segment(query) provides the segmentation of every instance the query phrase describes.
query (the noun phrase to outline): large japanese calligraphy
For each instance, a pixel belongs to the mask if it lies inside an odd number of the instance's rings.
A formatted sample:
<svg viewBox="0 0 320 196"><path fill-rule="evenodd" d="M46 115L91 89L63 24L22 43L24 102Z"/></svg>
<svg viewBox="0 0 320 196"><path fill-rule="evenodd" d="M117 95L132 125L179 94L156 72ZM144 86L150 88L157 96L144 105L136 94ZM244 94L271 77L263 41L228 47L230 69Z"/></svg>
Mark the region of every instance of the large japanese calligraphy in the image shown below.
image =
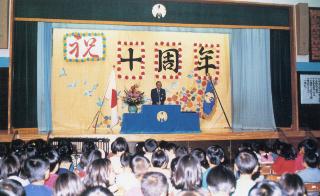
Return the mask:
<svg viewBox="0 0 320 196"><path fill-rule="evenodd" d="M112 30L90 30L54 29L53 36L52 105L53 130L86 130L100 106L103 105L101 119L98 120L97 129L102 132L110 125L110 109L104 103L103 99L111 70L115 70L118 99L118 113L121 121L122 114L128 110L128 106L121 101L125 90L134 84L139 85L139 89L145 93L145 104L151 104L150 93L151 89L155 87L155 82L160 80L167 93L167 99L165 104L180 104L183 111L198 112L201 119L201 130L209 130L227 127L221 108L216 104L211 116L204 116L202 106L208 79L212 79L230 121L231 119L231 104L229 46L229 36L225 34L178 32L130 31ZM116 130L120 130L120 124Z"/></svg>

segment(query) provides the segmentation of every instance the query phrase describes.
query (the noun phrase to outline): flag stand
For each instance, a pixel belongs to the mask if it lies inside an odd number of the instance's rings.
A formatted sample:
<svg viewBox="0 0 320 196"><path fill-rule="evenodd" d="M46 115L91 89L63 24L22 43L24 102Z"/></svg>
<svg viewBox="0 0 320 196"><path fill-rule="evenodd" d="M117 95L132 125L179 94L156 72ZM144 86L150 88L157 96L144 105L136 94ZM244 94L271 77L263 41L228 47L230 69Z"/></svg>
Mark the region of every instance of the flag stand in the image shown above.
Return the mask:
<svg viewBox="0 0 320 196"><path fill-rule="evenodd" d="M207 73L207 75L209 78L209 80L213 88L213 92L214 94L217 98L220 106L223 112L225 118L229 127L230 128L231 128L230 123L227 116L223 106L220 99L218 94L212 81L211 77L209 73Z"/></svg>

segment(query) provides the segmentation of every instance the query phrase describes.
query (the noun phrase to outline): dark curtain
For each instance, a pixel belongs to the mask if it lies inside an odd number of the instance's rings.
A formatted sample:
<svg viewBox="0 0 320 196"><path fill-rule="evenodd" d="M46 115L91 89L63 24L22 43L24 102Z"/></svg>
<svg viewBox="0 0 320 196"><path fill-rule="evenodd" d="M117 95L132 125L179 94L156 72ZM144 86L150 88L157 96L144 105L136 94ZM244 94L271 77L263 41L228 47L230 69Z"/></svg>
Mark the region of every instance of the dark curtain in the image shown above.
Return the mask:
<svg viewBox="0 0 320 196"><path fill-rule="evenodd" d="M0 130L7 130L8 123L8 69L7 67L5 68L0 68Z"/></svg>
<svg viewBox="0 0 320 196"><path fill-rule="evenodd" d="M37 59L37 22L15 22L14 26L13 47L13 59L12 82L12 107L11 111L12 117L11 121L14 128L37 127Z"/></svg>
<svg viewBox="0 0 320 196"><path fill-rule="evenodd" d="M270 33L271 67L271 78L272 92L273 106L276 125L278 127L290 127L292 122L292 111L291 104L292 106L291 93L291 78L290 55L290 31L282 30L271 30Z"/></svg>

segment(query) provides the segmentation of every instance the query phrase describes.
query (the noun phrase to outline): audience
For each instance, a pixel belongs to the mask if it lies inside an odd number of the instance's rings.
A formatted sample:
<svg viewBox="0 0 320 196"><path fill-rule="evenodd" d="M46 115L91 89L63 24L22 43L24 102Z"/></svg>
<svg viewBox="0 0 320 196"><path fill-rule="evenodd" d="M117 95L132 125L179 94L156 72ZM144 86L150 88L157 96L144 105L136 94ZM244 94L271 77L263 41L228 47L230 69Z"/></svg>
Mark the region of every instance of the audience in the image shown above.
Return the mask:
<svg viewBox="0 0 320 196"><path fill-rule="evenodd" d="M304 183L313 183L320 182L319 158L316 153L318 149L317 144L314 140L306 139L299 143L297 156L292 145L277 140L273 146L273 155L269 150L264 142L248 143L241 144L239 152L235 158L229 161L234 164L234 172L225 164L225 154L221 146L213 145L204 150L200 148L188 148L164 141L160 141L159 146L156 140L150 139L136 145L136 151L134 155L129 152L129 146L124 138L118 137L111 145L111 151L106 159L106 152L99 150L93 141L89 140L83 143L80 156L76 156L73 144L67 139L61 139L55 147L41 139L32 140L26 143L21 140L13 140L10 145L5 144L0 146L3 151L0 155L0 195L52 195L56 196L87 195L115 195L144 196L161 195L165 196L182 195L188 196L193 195L257 195L262 196L293 195L298 196L306 194ZM272 166L275 174L282 174L279 183L265 180L261 181L261 177L259 173L259 164L272 163L273 157L277 157ZM298 164L302 155L303 159L302 167ZM80 157L80 162L75 157Z"/></svg>

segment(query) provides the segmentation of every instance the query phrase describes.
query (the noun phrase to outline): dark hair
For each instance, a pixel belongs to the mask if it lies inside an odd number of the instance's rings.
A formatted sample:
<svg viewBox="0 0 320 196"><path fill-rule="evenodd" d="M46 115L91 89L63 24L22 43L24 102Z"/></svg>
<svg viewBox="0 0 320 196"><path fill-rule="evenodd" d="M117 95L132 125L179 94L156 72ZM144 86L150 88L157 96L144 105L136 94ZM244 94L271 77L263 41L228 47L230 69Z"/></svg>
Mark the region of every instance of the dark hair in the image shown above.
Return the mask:
<svg viewBox="0 0 320 196"><path fill-rule="evenodd" d="M111 150L113 154L117 154L119 152L128 152L129 150L128 144L125 138L121 137L119 137L113 142L112 142L111 146Z"/></svg>
<svg viewBox="0 0 320 196"><path fill-rule="evenodd" d="M7 146L6 144L2 143L0 143L0 159L6 156L8 151Z"/></svg>
<svg viewBox="0 0 320 196"><path fill-rule="evenodd" d="M25 148L25 142L23 140L19 139L16 139L12 141L11 144L11 150L10 148L11 152L25 151L23 150L25 150L24 146Z"/></svg>
<svg viewBox="0 0 320 196"><path fill-rule="evenodd" d="M260 142L253 142L251 146L254 152L259 153L261 151L263 151L267 153L270 151L266 144L266 142L262 141L258 141Z"/></svg>
<svg viewBox="0 0 320 196"><path fill-rule="evenodd" d="M130 166L130 161L131 163L132 155L128 152L123 153L120 157L120 162L122 166L122 167L126 167Z"/></svg>
<svg viewBox="0 0 320 196"><path fill-rule="evenodd" d="M24 189L20 183L14 180L7 179L3 179L5 180L0 181L0 195L3 196L25 196L26 194Z"/></svg>
<svg viewBox="0 0 320 196"><path fill-rule="evenodd" d="M167 165L169 160L168 155L164 152L166 151L160 150L156 150L158 151L153 152L151 160L151 162L153 166L153 167L157 167L160 168Z"/></svg>
<svg viewBox="0 0 320 196"><path fill-rule="evenodd" d="M176 171L178 160L179 162L180 157L176 157L172 159L170 166L171 172L175 172Z"/></svg>
<svg viewBox="0 0 320 196"><path fill-rule="evenodd" d="M235 163L241 175L242 174L251 174L253 173L255 168L256 168L258 164L258 160L256 156L253 152L249 151L242 151L237 155L235 159Z"/></svg>
<svg viewBox="0 0 320 196"><path fill-rule="evenodd" d="M319 160L318 156L314 153L310 152L306 153L305 153L303 158L305 163L306 163L308 167L313 168L317 168L318 166Z"/></svg>
<svg viewBox="0 0 320 196"><path fill-rule="evenodd" d="M204 150L200 148L196 148L192 150L191 153L194 156L199 159L200 164L202 167L207 169L209 166L208 162L206 158L206 154Z"/></svg>
<svg viewBox="0 0 320 196"><path fill-rule="evenodd" d="M234 191L236 186L236 180L235 176L231 170L222 165L220 165L211 169L209 172L206 180L207 180L208 187L209 191L213 194L221 192L230 193Z"/></svg>
<svg viewBox="0 0 320 196"><path fill-rule="evenodd" d="M50 172L52 172L56 167L59 163L59 156L56 150L53 149L51 150L45 154L45 156L48 160L50 165Z"/></svg>
<svg viewBox="0 0 320 196"><path fill-rule="evenodd" d="M38 151L35 140L30 140L30 141L26 143L25 147L27 155L28 158L33 157L37 155L38 157L38 154L39 156Z"/></svg>
<svg viewBox="0 0 320 196"><path fill-rule="evenodd" d="M214 165L219 165L223 162L224 158L225 154L224 156L224 151L222 147L218 145L215 145L208 147L206 153L206 155L208 159L209 163L213 164Z"/></svg>
<svg viewBox="0 0 320 196"><path fill-rule="evenodd" d="M91 152L88 157L88 164L90 164L94 161L98 159L101 159L102 157L102 153L98 150L95 150L91 151Z"/></svg>
<svg viewBox="0 0 320 196"><path fill-rule="evenodd" d="M175 156L177 157L181 157L188 154L188 150L187 147L183 146L178 146L175 150Z"/></svg>
<svg viewBox="0 0 320 196"><path fill-rule="evenodd" d="M163 194L164 192L166 196L168 192L168 183L167 179L162 173L156 172L147 172L143 177L141 183L141 190L144 196L159 196Z"/></svg>
<svg viewBox="0 0 320 196"><path fill-rule="evenodd" d="M84 186L79 177L75 174L71 172L67 172L67 173L60 174L55 183L53 190L55 196L63 196L74 195L78 195L84 190Z"/></svg>
<svg viewBox="0 0 320 196"><path fill-rule="evenodd" d="M158 147L160 148L158 149L165 150L167 145L168 145L168 142L163 140L162 139L159 143Z"/></svg>
<svg viewBox="0 0 320 196"><path fill-rule="evenodd" d="M145 142L138 142L137 144L136 142L135 148L136 154L139 154L143 156L145 154L144 147Z"/></svg>
<svg viewBox="0 0 320 196"><path fill-rule="evenodd" d="M14 155L12 154L2 159L0 163L0 179L5 179L9 177L10 176L16 175L16 177L19 173L20 168L20 164L18 158Z"/></svg>
<svg viewBox="0 0 320 196"><path fill-rule="evenodd" d="M176 144L172 143L167 143L166 147L165 145L165 150L170 151L171 150L175 151L177 147Z"/></svg>
<svg viewBox="0 0 320 196"><path fill-rule="evenodd" d="M182 157L178 161L177 165L176 170L172 175L172 182L173 186L177 189L188 190L195 190L201 187L201 180L202 176L200 163L198 159L191 155L186 155Z"/></svg>
<svg viewBox="0 0 320 196"><path fill-rule="evenodd" d="M303 182L301 178L296 174L291 174L287 173L283 175L282 174L280 181L281 187L282 185L283 190L286 194L288 196L302 196L305 194L305 190Z"/></svg>
<svg viewBox="0 0 320 196"><path fill-rule="evenodd" d="M110 186L109 178L112 171L111 164L110 160L106 159L96 159L98 160L94 160L91 164L90 163L86 171L86 175L84 179L84 182L87 187L94 186L101 186L106 187Z"/></svg>
<svg viewBox="0 0 320 196"><path fill-rule="evenodd" d="M293 160L295 159L297 154L296 153L295 149L294 149L293 145L285 143L284 143L283 147L280 151L280 154L279 155L287 160Z"/></svg>
<svg viewBox="0 0 320 196"><path fill-rule="evenodd" d="M249 193L249 196L282 196L283 194L282 190L279 184L275 182L267 180L266 180L259 182L255 184L252 188Z"/></svg>
<svg viewBox="0 0 320 196"><path fill-rule="evenodd" d="M157 140L151 139L147 139L144 143L144 147L147 153L148 152L153 152L157 149L158 145L156 141Z"/></svg>
<svg viewBox="0 0 320 196"><path fill-rule="evenodd" d="M272 149L274 153L279 155L282 150L284 147L286 143L282 142L278 140L276 140L272 146Z"/></svg>
<svg viewBox="0 0 320 196"><path fill-rule="evenodd" d="M316 153L317 149L317 145L318 146L316 141L312 139L305 139L299 143L298 146L298 150L300 151L303 146L305 153L311 152L312 153Z"/></svg>
<svg viewBox="0 0 320 196"><path fill-rule="evenodd" d="M85 190L81 195L82 196L97 196L95 195L104 196L113 196L113 193L108 189L104 187L100 186L96 186L94 187L90 187Z"/></svg>
<svg viewBox="0 0 320 196"><path fill-rule="evenodd" d="M69 156L71 156L73 152L73 146L71 142L71 141L64 139L62 139L58 141L58 153L60 157Z"/></svg>
<svg viewBox="0 0 320 196"><path fill-rule="evenodd" d="M49 170L49 164L48 160L38 157L34 157L32 158L27 159L24 165L25 170L28 178L31 183L35 181L45 180L46 171Z"/></svg>
<svg viewBox="0 0 320 196"><path fill-rule="evenodd" d="M145 157L138 154L132 158L130 163L130 167L133 173L138 177L140 177L145 174L150 166L150 161Z"/></svg>
<svg viewBox="0 0 320 196"><path fill-rule="evenodd" d="M252 148L251 143L245 142L244 143L240 143L242 144L238 147L238 151L240 152L243 151L252 151Z"/></svg>
<svg viewBox="0 0 320 196"><path fill-rule="evenodd" d="M84 141L82 147L82 156L88 157L90 153L94 150L97 150L98 148L97 146L93 141L87 140L88 141Z"/></svg>

